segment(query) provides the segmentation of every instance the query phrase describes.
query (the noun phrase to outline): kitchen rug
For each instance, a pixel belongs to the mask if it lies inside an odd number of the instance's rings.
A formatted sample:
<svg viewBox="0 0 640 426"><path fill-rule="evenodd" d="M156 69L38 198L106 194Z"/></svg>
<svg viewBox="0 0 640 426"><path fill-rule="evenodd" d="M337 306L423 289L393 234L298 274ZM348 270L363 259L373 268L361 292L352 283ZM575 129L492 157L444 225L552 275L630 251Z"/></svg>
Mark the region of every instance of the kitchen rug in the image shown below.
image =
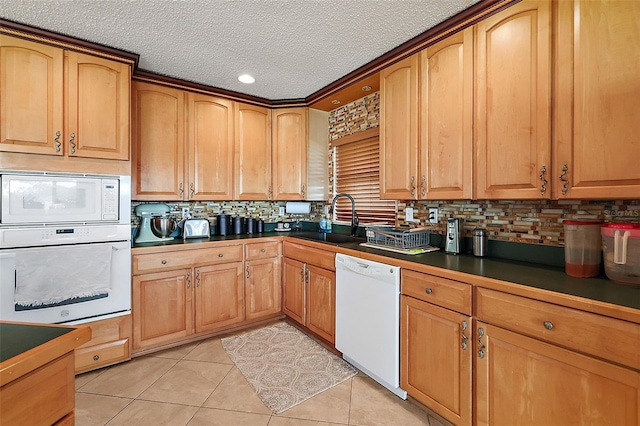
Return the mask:
<svg viewBox="0 0 640 426"><path fill-rule="evenodd" d="M242 335L221 339L222 345L234 363L252 386L263 403L275 413L279 414L292 407L354 376L357 372L354 367L330 352L296 328L285 323L256 330Z"/></svg>

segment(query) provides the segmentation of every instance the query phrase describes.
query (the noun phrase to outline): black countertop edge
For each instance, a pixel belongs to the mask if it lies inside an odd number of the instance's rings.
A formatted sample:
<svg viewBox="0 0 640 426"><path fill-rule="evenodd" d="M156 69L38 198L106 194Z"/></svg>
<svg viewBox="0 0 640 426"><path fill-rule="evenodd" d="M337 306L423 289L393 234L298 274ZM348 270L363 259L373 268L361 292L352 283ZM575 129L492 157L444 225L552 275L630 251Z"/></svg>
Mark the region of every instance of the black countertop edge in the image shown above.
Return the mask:
<svg viewBox="0 0 640 426"><path fill-rule="evenodd" d="M562 267L552 266L521 261L486 257L481 258L466 254L454 255L439 251L416 255L406 255L362 246L358 243L344 243L336 246L348 249L439 268L483 277L584 298L640 310L640 286L620 284L610 280L605 275L589 278L577 278L567 275ZM267 237L288 236L295 237L299 234L295 231L288 232L269 232L258 234L247 234L220 236L198 239L177 239L161 242L133 244L133 247L155 247L159 246L193 244L204 242L234 241ZM337 245L316 240L319 244Z"/></svg>

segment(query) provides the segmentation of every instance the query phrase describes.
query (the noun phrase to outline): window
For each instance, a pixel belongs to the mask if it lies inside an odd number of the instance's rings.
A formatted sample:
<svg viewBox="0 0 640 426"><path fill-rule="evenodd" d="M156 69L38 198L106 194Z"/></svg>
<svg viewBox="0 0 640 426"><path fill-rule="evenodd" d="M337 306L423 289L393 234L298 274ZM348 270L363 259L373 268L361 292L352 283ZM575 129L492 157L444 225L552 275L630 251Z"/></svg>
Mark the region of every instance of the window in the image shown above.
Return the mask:
<svg viewBox="0 0 640 426"><path fill-rule="evenodd" d="M379 138L376 131L375 136L371 136L372 132L364 131L362 137L358 139L357 134L333 141L334 159L334 194L347 193L355 199L357 213L361 224L381 223L390 224L395 224L395 200L380 200L379 161ZM334 214L333 220L351 222L351 203L346 197L342 197L338 200Z"/></svg>

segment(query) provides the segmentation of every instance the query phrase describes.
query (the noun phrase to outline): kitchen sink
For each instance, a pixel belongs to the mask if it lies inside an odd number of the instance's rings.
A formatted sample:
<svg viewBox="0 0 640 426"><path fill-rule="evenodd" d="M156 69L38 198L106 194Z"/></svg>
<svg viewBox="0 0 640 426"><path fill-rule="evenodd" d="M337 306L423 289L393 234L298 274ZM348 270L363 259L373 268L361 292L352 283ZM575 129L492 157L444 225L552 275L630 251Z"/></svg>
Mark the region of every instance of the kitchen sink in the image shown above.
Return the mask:
<svg viewBox="0 0 640 426"><path fill-rule="evenodd" d="M357 237L345 234L329 233L311 232L307 232L303 233L291 234L292 237L304 239L308 240L319 241L332 244L337 245L352 243L361 243L366 241L366 238L362 237Z"/></svg>

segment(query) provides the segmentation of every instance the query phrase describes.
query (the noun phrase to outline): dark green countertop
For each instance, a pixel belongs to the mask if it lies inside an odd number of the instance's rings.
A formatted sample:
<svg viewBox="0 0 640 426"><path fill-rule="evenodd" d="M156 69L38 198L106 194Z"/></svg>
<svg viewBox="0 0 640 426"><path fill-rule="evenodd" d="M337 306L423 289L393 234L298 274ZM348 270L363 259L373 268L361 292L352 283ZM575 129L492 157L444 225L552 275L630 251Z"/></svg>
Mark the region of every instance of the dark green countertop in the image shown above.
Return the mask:
<svg viewBox="0 0 640 426"><path fill-rule="evenodd" d="M361 246L357 244L342 245L350 249L440 268L528 286L599 301L632 308L640 310L640 287L619 284L610 280L603 275L590 278L577 278L567 275L563 268L519 261L490 258L479 258L468 254L457 255L447 254L441 251L415 255L405 255Z"/></svg>
<svg viewBox="0 0 640 426"><path fill-rule="evenodd" d="M54 327L50 326L35 324L20 324L0 323L0 362L4 362L18 355L50 341L74 330L73 328Z"/></svg>
<svg viewBox="0 0 640 426"><path fill-rule="evenodd" d="M640 287L615 283L607 278L602 272L599 277L587 278L575 278L566 274L563 267L490 257L480 258L467 254L455 255L447 254L441 251L415 255L407 255L361 246L357 243L339 244L338 247L435 267L532 287L585 298L640 310ZM147 247L173 245L196 244L201 242L234 241L266 237L285 236L297 237L295 230L288 232L270 232L259 234L249 234L218 236L202 239L176 239L167 242L134 244L133 247ZM538 253L549 248L515 243L509 243L521 251L526 249ZM537 259L533 254L530 259Z"/></svg>

